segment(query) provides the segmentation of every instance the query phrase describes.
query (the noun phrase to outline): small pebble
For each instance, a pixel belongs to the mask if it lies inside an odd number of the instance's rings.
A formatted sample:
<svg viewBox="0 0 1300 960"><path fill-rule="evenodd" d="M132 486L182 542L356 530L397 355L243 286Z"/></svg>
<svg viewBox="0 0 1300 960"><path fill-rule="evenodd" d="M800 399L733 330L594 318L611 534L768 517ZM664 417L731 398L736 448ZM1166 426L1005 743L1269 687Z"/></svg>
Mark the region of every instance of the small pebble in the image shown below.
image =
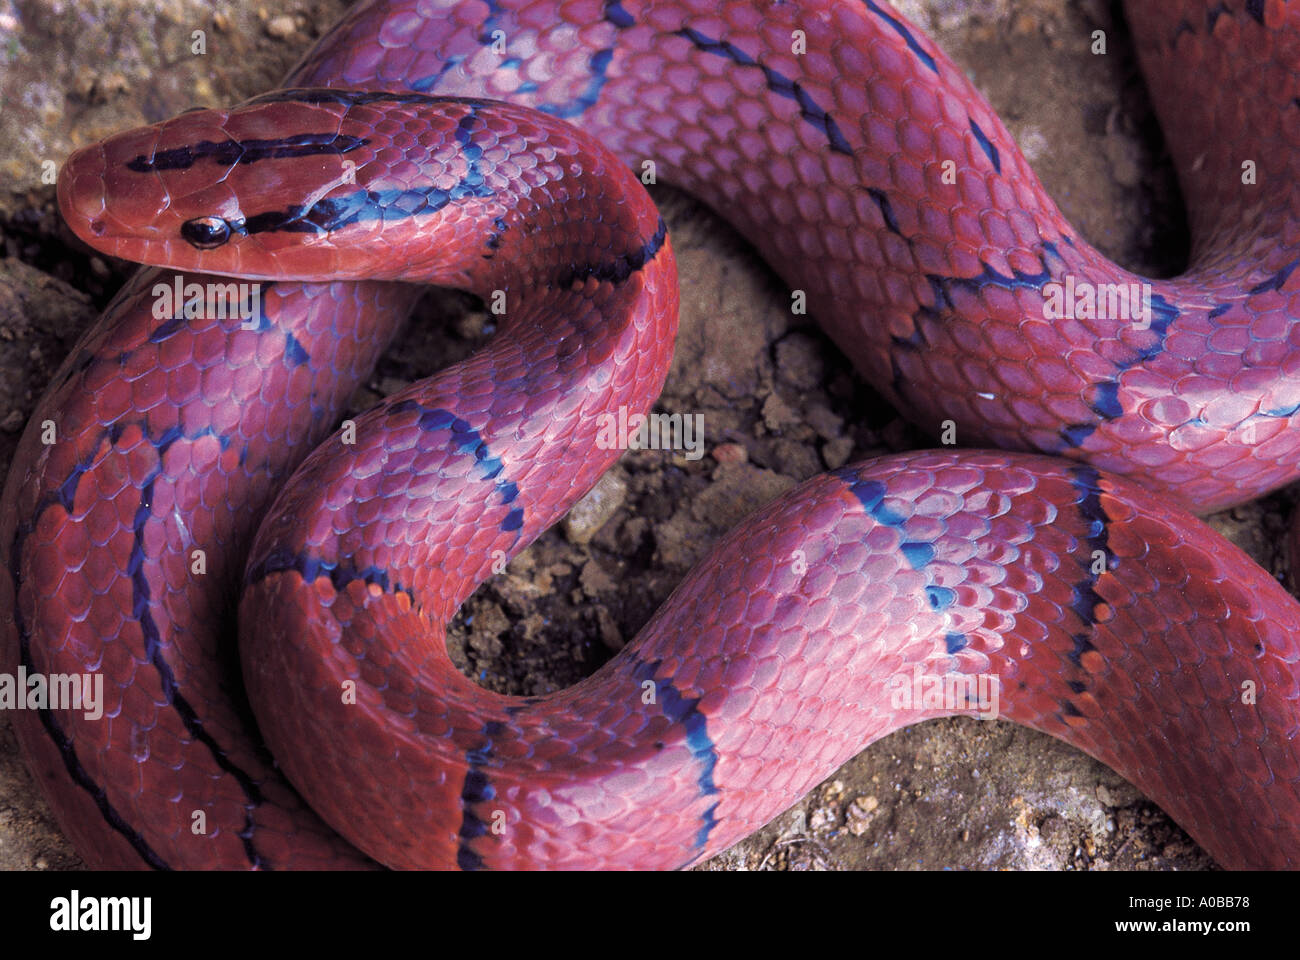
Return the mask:
<svg viewBox="0 0 1300 960"><path fill-rule="evenodd" d="M287 15L282 15L272 18L266 25L266 33L273 38L281 40L286 39L294 33L296 28L293 18Z"/></svg>

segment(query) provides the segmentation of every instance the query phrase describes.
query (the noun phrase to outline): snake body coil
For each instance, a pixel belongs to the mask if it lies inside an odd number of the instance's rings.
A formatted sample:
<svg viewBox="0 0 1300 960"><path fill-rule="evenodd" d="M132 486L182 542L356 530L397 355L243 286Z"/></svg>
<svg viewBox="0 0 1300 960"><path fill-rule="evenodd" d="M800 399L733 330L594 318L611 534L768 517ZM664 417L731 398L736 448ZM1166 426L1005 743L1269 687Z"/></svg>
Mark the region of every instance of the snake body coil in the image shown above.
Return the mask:
<svg viewBox="0 0 1300 960"><path fill-rule="evenodd" d="M995 678L1003 716L1058 736L1109 764L1147 793L1227 867L1300 864L1300 605L1241 553L1175 505L1209 511L1295 480L1300 463L1295 162L1300 155L1300 13L1278 2L1130 4L1131 21L1167 130L1192 215L1194 262L1182 278L1148 281L1107 262L1065 222L985 100L929 40L880 0L574 0L376 0L356 6L276 91L232 110L195 111L76 152L59 176L59 202L74 231L102 251L183 272L184 282L265 281L254 322L203 312L154 316L155 286L176 284L174 273L143 270L68 359L29 425L6 485L1 526L5 669L106 676L104 718L54 708L15 715L15 730L77 850L95 865L185 867L656 867L693 864L757 829L869 741L953 706L896 703L897 677ZM749 518L694 571L630 646L587 681L543 699L490 695L453 670L443 646L445 624L501 557L517 554L591 486L618 454L596 441L600 413L647 410L664 383L677 319L675 268L661 219L626 165L645 163L725 213L782 274L863 373L922 426L955 419L964 439L1019 452L921 452L860 464L811 480ZM484 351L399 395L325 439L419 291L399 279L505 295L507 318ZM242 675L257 723L241 705L231 643L237 595ZM1053 311L1065 291L1093 290L1092 306ZM1131 317L1113 310L1119 291L1138 290Z"/></svg>

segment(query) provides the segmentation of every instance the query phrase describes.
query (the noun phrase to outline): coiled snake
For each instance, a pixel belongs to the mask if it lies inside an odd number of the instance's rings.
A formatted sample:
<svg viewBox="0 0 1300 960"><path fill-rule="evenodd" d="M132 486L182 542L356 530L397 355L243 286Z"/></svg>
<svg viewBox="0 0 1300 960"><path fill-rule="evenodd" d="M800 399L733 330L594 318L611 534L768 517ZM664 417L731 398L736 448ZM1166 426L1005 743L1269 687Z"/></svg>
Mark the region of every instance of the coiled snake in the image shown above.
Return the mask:
<svg viewBox="0 0 1300 960"><path fill-rule="evenodd" d="M1145 281L1106 261L1065 222L985 100L932 43L881 0L572 0L393 0L358 4L276 91L232 110L198 110L76 152L59 175L59 202L72 229L101 251L183 272L266 280L254 319L153 313L161 271L142 271L68 360L27 429L4 494L6 670L103 673L105 717L52 709L14 715L27 757L79 852L96 865L174 867L358 867L665 867L692 864L761 826L846 758L890 730L952 709L891 705L891 677L996 677L1004 716L1074 743L1131 779L1226 866L1293 866L1300 860L1299 605L1265 573L1175 504L1206 510L1251 498L1296 478L1300 351L1294 346L1300 13L1278 1L1131 3L1129 14L1167 131L1195 232L1192 267L1176 280ZM452 669L442 645L445 624L501 555L515 555L568 508L618 456L595 438L600 413L647 410L663 384L676 325L675 268L662 221L626 165L645 162L726 214L792 286L863 374L921 425L958 421L965 441L1017 452L943 451L892 456L815 478L753 515L698 566L631 645L584 683L542 699L490 695ZM504 295L508 313L488 348L325 437L419 289L397 278ZM1093 308L1052 313L1052 296L1142 288L1136 317ZM242 672L257 725L240 706L227 610L238 594Z"/></svg>

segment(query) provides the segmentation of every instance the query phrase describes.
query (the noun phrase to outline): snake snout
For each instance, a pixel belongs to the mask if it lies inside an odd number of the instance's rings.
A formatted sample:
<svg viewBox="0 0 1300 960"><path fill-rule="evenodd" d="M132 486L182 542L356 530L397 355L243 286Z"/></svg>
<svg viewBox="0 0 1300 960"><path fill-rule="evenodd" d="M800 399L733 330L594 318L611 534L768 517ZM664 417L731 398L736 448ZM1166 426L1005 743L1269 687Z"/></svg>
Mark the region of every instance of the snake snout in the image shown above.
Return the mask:
<svg viewBox="0 0 1300 960"><path fill-rule="evenodd" d="M148 252L140 245L154 242L169 225L167 216L172 200L167 185L157 172L155 160L159 139L159 128L155 126L135 129L74 152L65 163L58 179L57 192L61 212L71 228L80 238L101 252L130 259L140 259Z"/></svg>
<svg viewBox="0 0 1300 960"><path fill-rule="evenodd" d="M65 220L78 236L93 246L109 231L106 219L107 205L104 187L104 161L102 143L76 150L65 162L57 180L56 190L59 207Z"/></svg>

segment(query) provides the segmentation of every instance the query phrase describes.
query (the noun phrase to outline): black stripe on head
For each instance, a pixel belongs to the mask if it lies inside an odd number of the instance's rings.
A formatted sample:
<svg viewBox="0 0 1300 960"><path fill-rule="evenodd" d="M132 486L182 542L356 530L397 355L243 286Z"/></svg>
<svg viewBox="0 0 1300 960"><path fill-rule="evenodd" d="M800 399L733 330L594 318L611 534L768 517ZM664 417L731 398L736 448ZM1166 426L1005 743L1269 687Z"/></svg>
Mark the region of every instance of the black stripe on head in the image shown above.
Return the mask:
<svg viewBox="0 0 1300 960"><path fill-rule="evenodd" d="M450 203L469 198L491 198L495 192L481 183L481 176L474 170L468 176L449 190L436 187L374 191L359 190L347 195L319 199L311 206L293 206L282 210L264 211L244 219L227 221L232 232L246 235L269 232L325 233L358 223L378 220L387 222L436 213Z"/></svg>
<svg viewBox="0 0 1300 960"><path fill-rule="evenodd" d="M345 154L369 143L369 139L334 133L304 133L271 140L256 139L243 141L227 140L220 143L206 140L190 145L157 152L149 156L139 155L126 164L128 169L140 173L163 170L188 169L201 160L209 159L221 165L250 164L260 160L293 158L317 155L338 155Z"/></svg>

